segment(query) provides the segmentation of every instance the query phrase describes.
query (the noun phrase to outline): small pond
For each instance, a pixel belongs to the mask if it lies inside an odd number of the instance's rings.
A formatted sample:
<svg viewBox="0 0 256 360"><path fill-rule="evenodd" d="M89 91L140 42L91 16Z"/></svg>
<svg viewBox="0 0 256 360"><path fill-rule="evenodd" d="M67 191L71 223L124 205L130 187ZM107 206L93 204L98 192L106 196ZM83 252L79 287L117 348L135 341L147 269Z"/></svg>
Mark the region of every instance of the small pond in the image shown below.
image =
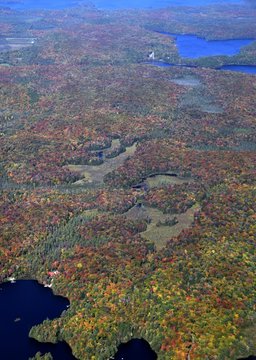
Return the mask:
<svg viewBox="0 0 256 360"><path fill-rule="evenodd" d="M69 306L69 301L65 298L53 294L52 290L41 285L37 281L31 280L19 280L14 283L8 282L0 285L0 316L1 320L0 325L1 355L3 359L14 360L27 360L38 352L44 353L51 352L54 359L69 360L73 360L76 358L72 354L71 350L67 344L63 342L56 344L46 344L40 343L35 340L28 337L29 332L32 326L41 323L46 319L53 319L60 316L63 311Z"/></svg>

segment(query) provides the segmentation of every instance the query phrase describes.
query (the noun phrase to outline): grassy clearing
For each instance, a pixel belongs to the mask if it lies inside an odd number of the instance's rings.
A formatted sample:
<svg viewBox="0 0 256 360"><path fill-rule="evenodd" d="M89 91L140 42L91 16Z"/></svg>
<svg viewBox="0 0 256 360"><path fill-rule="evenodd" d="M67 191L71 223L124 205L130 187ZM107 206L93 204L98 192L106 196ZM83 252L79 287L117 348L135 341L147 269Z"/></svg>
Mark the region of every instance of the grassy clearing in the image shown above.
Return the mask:
<svg viewBox="0 0 256 360"><path fill-rule="evenodd" d="M99 165L68 165L67 168L71 171L81 173L84 179L78 181L74 184L78 185L82 185L88 183L95 183L99 184L103 183L103 179L105 175L112 171L116 169L124 163L126 159L134 154L136 150L136 143L131 146L126 148L126 151L113 158L105 159L103 164Z"/></svg>
<svg viewBox="0 0 256 360"><path fill-rule="evenodd" d="M187 86L194 87L199 86L201 85L201 81L197 78L193 76L189 75L174 79L172 79L171 82L172 82L179 85L183 86Z"/></svg>
<svg viewBox="0 0 256 360"><path fill-rule="evenodd" d="M190 182L194 182L192 178L182 178L174 176L162 175L155 175L157 176L146 178L148 179L144 182L147 184L149 188L154 188L168 185L177 184L181 184Z"/></svg>
<svg viewBox="0 0 256 360"><path fill-rule="evenodd" d="M202 86L203 87L194 87L188 90L187 93L182 96L180 102L179 107L182 109L189 107L191 107L200 111L208 113L223 113L223 111L222 107L218 104L216 99L215 99L209 94L207 94L207 90Z"/></svg>
<svg viewBox="0 0 256 360"><path fill-rule="evenodd" d="M157 250L161 249L166 245L167 241L174 237L178 236L182 230L189 228L192 224L194 219L194 213L200 209L199 205L195 203L195 205L182 214L171 215L165 214L157 209L144 206L139 207L135 206L129 210L126 214L126 216L132 219L144 218L144 219L148 218L152 221L147 225L147 230L141 233L142 237L147 240L155 243ZM174 219L172 218L177 217L178 223L172 226L163 225L157 226L157 223L162 222L169 219Z"/></svg>

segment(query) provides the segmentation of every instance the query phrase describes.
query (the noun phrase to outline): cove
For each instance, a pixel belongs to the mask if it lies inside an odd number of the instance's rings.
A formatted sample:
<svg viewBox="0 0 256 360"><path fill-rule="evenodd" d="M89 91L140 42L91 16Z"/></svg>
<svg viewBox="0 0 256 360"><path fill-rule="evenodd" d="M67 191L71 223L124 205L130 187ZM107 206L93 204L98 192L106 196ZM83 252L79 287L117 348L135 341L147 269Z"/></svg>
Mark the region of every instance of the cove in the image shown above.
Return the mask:
<svg viewBox="0 0 256 360"><path fill-rule="evenodd" d="M252 43L255 39L241 39L219 40L207 40L203 38L199 37L195 35L179 34L174 34L166 32L160 32L161 34L173 37L175 39L178 49L180 57L185 58L190 58L194 59L202 57L215 56L222 56L220 55L232 56L238 54L243 47Z"/></svg>
<svg viewBox="0 0 256 360"><path fill-rule="evenodd" d="M148 343L148 342L143 339L132 339L126 343L122 343L118 348L118 350L115 356L114 355L114 360L156 360L157 358L157 354L153 351Z"/></svg>
<svg viewBox="0 0 256 360"><path fill-rule="evenodd" d="M44 353L51 352L54 359L69 360L75 360L70 348L66 343L62 342L56 344L40 343L35 340L28 337L29 332L32 326L41 323L46 319L53 319L60 316L63 311L69 306L69 301L65 298L53 294L52 290L41 285L37 281L31 280L19 280L14 283L7 282L0 285L0 316L1 320L0 325L0 351L3 359L14 360L27 360L38 352Z"/></svg>

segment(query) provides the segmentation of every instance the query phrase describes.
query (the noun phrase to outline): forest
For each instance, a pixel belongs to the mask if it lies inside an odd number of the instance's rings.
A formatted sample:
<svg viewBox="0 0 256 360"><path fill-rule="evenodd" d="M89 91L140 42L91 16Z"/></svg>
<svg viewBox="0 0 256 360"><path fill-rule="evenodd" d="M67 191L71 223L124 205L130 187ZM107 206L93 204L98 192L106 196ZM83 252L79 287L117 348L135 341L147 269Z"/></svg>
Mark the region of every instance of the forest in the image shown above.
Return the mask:
<svg viewBox="0 0 256 360"><path fill-rule="evenodd" d="M31 328L30 336L42 342L67 341L76 359L107 360L116 353L118 345L133 338L144 338L157 354L159 360L235 359L256 354L255 300L256 294L256 261L255 250L256 228L256 146L256 75L217 70L221 65L256 65L256 41L242 49L238 55L183 59L179 55L174 39L164 36L160 32L194 34L209 39L256 38L256 10L238 5L221 5L204 8L178 7L162 9L119 11L103 11L89 5L63 10L16 11L5 7L0 8L0 25L2 38L19 38L22 45L0 51L0 143L0 279L2 283L11 277L33 279L52 286L53 292L69 298L70 306L60 317ZM160 61L194 66L155 67L148 63L151 50ZM34 40L24 46L23 38ZM155 226L160 237L154 239Z"/></svg>

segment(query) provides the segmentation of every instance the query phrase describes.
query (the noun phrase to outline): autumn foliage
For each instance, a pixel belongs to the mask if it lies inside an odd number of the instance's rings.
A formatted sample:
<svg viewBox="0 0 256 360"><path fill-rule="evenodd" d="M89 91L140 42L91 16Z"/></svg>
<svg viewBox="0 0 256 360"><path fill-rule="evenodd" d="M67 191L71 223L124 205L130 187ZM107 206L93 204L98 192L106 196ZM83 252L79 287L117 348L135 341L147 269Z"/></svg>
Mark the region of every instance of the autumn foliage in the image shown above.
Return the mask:
<svg viewBox="0 0 256 360"><path fill-rule="evenodd" d="M91 7L59 11L35 11L34 17L25 13L20 17L10 10L0 9L0 21L5 37L20 34L38 39L32 47L1 53L0 80L0 142L1 209L0 230L0 279L5 282L10 276L32 278L52 286L54 291L69 298L72 306L58 319L45 322L31 329L31 335L41 341L66 340L77 359L106 360L115 354L118 345L135 337L144 337L162 360L236 359L255 352L255 242L256 234L255 179L256 159L255 154L256 76L218 71L213 69L227 62L253 64L255 57L255 43L231 59L219 57L197 60L202 67L155 67L147 64L149 51L154 50L158 58L169 62L182 63L173 40L162 35L160 31L193 33L210 38L256 37L255 11L241 6L211 6L206 16L204 9L181 8L107 13ZM129 209L155 208L170 216L183 214L194 206L198 207L188 228L182 228L177 236L170 236L161 249L156 251L156 243L146 240L142 233L150 227L150 219L127 217ZM183 182L161 183L154 187L145 186L146 178L159 174L173 176ZM119 164L99 173L94 170L109 164L106 159ZM115 141L119 145L113 150L112 145ZM242 17L249 18L245 26ZM97 182L100 173L103 180Z"/></svg>

